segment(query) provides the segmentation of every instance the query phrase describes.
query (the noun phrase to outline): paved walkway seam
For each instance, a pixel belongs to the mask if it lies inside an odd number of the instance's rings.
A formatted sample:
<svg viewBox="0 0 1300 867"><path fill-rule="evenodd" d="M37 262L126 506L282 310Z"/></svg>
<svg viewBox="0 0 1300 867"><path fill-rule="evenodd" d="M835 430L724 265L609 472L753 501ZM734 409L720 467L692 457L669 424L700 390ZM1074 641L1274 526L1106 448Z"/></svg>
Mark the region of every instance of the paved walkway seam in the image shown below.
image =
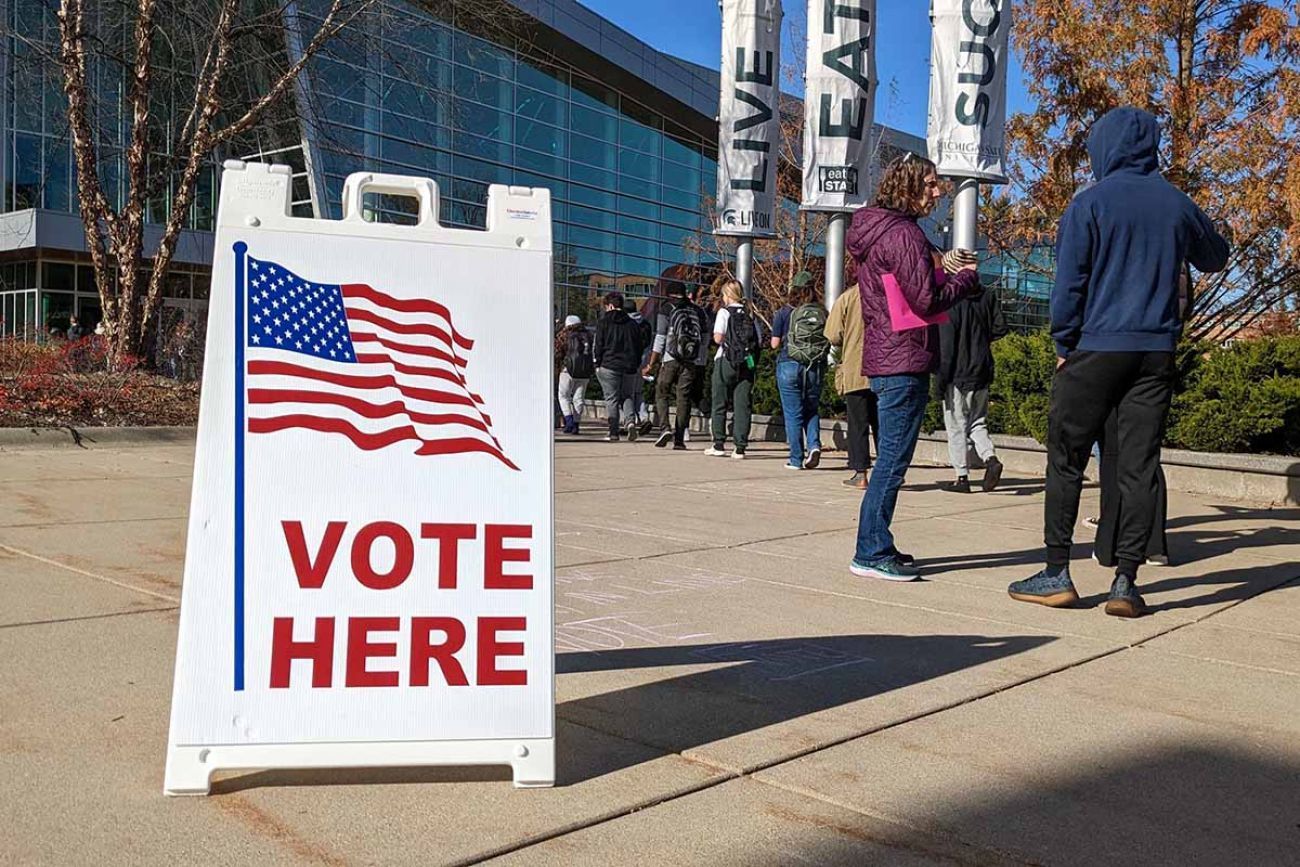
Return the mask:
<svg viewBox="0 0 1300 867"><path fill-rule="evenodd" d="M123 589L154 597L175 604L179 604L180 598L136 586L101 575L49 558L5 544L0 544L0 550L13 554L21 556L80 575L110 584Z"/></svg>
<svg viewBox="0 0 1300 867"><path fill-rule="evenodd" d="M25 627L73 623L131 616L135 615L179 610L178 604L159 607L72 617L29 621L5 624L0 624L0 630L4 630Z"/></svg>

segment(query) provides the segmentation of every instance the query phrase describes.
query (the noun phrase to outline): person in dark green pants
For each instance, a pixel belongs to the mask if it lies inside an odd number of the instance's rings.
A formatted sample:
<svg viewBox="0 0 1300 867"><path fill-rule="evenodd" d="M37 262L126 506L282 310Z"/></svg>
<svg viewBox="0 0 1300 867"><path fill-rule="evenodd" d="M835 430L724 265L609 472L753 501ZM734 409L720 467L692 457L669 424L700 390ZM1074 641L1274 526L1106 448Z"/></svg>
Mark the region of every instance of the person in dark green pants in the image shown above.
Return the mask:
<svg viewBox="0 0 1300 867"><path fill-rule="evenodd" d="M751 397L761 340L757 325L744 302L742 285L734 280L727 280L721 287L723 303L714 322L713 339L718 348L715 356L712 379L712 427L713 445L703 453L712 456L725 456L726 422L726 408L729 400L733 408L733 437L735 449L731 454L732 459L744 459L751 427Z"/></svg>

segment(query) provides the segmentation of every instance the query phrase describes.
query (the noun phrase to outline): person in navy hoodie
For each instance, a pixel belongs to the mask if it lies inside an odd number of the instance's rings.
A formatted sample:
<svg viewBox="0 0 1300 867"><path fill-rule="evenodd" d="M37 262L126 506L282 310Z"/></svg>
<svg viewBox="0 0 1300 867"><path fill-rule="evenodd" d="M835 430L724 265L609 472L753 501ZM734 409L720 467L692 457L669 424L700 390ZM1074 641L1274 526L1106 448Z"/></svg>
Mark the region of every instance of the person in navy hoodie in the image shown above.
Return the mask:
<svg viewBox="0 0 1300 867"><path fill-rule="evenodd" d="M1057 243L1057 275L1051 299L1051 329L1058 356L1049 417L1045 518L1046 568L1008 587L1013 599L1056 607L1072 606L1079 599L1069 574L1073 527L1076 523L1084 468L1112 410L1118 418L1117 477L1124 506L1116 547L1116 573L1105 608L1107 615L1139 617L1146 607L1136 588L1138 566L1144 559L1153 516L1159 451L1172 394L1175 367L1174 350L1181 332L1179 277L1185 262L1205 273L1225 269L1230 249L1207 216L1158 172L1159 127L1155 116L1135 108L1118 108L1107 113L1093 125L1086 144L1096 182L1076 195L1059 224Z"/></svg>

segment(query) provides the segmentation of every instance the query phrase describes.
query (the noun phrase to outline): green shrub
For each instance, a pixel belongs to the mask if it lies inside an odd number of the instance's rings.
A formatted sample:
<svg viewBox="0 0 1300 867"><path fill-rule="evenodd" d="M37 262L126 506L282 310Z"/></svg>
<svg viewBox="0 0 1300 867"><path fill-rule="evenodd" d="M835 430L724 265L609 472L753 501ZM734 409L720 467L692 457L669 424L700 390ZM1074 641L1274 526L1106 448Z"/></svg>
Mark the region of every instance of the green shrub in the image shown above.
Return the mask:
<svg viewBox="0 0 1300 867"><path fill-rule="evenodd" d="M1300 454L1300 336L1284 336L1245 341L1207 352L1188 374L1184 389L1175 399L1166 443L1198 451Z"/></svg>
<svg viewBox="0 0 1300 867"><path fill-rule="evenodd" d="M1046 331L1028 334L1009 334L993 344L995 378L990 390L990 430L997 433L1032 437L1039 442L1045 442L1047 437L1047 419L1056 360L1054 344Z"/></svg>

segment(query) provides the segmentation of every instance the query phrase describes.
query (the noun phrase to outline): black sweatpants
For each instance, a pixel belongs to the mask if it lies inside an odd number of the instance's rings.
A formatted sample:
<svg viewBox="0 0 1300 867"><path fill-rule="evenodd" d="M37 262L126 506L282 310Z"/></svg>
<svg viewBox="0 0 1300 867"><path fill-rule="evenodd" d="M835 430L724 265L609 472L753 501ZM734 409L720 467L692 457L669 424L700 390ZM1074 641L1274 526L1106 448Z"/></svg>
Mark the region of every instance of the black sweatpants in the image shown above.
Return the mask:
<svg viewBox="0 0 1300 867"><path fill-rule="evenodd" d="M1103 436L1106 420L1113 410L1117 419L1117 455L1115 461L1117 487L1124 504L1116 544L1117 571L1136 577L1138 565L1143 562L1155 512L1154 496L1161 443L1172 394L1175 365L1172 352L1105 352L1075 351L1054 376L1049 417L1045 520L1045 539L1048 565L1061 567L1069 562L1084 472L1094 443Z"/></svg>
<svg viewBox="0 0 1300 867"><path fill-rule="evenodd" d="M1119 531L1126 506L1118 488L1118 413L1113 411L1107 420L1101 440L1100 481L1101 485L1100 514L1094 548L1097 559L1103 566L1115 566ZM1168 557L1168 549L1166 533L1167 513L1167 487L1162 468L1157 463L1156 488L1153 494L1154 510L1151 529L1145 549L1145 559L1157 556Z"/></svg>
<svg viewBox="0 0 1300 867"><path fill-rule="evenodd" d="M871 469L870 444L873 438L878 438L879 424L876 394L868 388L844 394L847 412L848 428L847 444L849 469L859 473Z"/></svg>

